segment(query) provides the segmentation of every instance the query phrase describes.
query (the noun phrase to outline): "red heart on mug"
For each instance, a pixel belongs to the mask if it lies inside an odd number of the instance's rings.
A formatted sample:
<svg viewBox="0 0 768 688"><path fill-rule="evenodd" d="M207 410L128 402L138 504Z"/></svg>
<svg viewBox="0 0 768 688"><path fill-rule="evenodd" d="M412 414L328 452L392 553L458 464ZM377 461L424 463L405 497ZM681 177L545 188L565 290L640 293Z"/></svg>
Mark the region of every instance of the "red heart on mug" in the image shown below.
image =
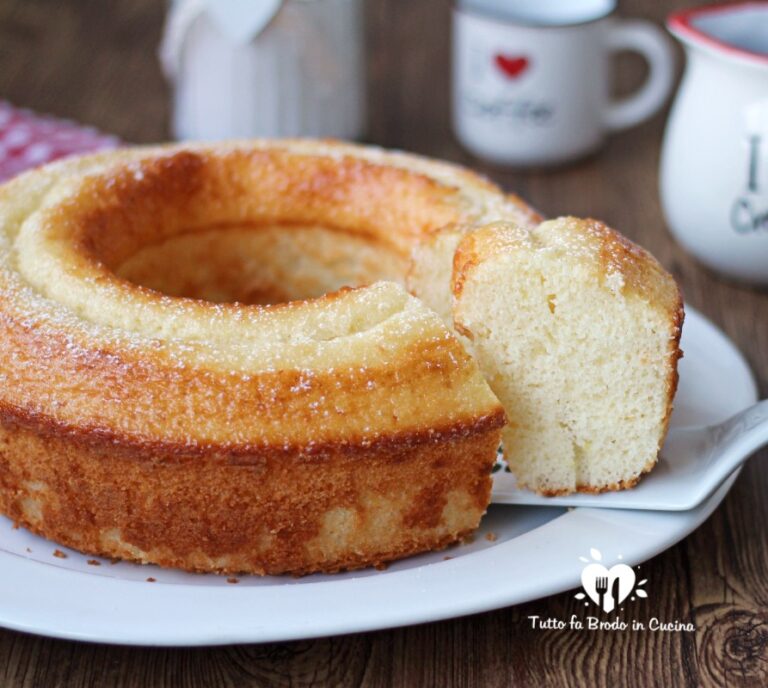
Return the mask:
<svg viewBox="0 0 768 688"><path fill-rule="evenodd" d="M529 61L527 57L521 56L510 56L499 53L495 55L494 60L496 65L507 77L515 79L519 77L529 66Z"/></svg>

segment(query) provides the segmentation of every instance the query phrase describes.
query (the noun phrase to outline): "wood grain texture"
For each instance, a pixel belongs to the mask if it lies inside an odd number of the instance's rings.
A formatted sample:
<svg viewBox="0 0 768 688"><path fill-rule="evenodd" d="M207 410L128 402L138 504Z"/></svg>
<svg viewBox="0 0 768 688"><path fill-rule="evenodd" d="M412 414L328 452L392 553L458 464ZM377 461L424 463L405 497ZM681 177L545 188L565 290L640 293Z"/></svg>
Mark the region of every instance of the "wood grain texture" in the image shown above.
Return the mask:
<svg viewBox="0 0 768 688"><path fill-rule="evenodd" d="M528 615L568 617L580 609L571 592L510 609L455 620L381 632L294 643L184 650L123 648L64 642L0 630L0 685L5 686L364 686L370 688L421 686L768 686L768 466L759 458L749 463L725 502L706 523L682 543L641 566L653 592L635 618L693 619L697 626L696 634L666 633L531 631ZM768 391L768 295L724 282L699 266L672 241L664 225L657 192L657 174L663 115L609 141L600 155L555 172L514 173L488 167L463 152L451 134L449 116L450 17L448 0L370 0L368 4L370 63L370 141L469 164L530 201L548 216L564 213L600 217L654 252L681 282L688 302L719 324L741 347L757 374L763 397ZM136 142L160 141L167 136L168 93L155 59L165 4L156 0L0 0L0 96L21 105L86 122ZM623 0L621 13L661 21L669 12L690 2ZM623 91L639 81L644 70L632 59L621 60L617 81Z"/></svg>

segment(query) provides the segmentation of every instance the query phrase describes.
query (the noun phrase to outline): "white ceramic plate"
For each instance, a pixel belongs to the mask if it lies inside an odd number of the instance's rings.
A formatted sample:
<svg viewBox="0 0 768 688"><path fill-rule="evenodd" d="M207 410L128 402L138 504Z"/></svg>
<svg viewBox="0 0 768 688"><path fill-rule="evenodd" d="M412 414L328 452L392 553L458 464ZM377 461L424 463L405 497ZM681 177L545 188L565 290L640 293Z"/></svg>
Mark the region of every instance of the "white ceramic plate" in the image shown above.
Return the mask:
<svg viewBox="0 0 768 688"><path fill-rule="evenodd" d="M286 640L377 629L454 617L525 602L579 586L583 560L593 547L601 551L607 565L620 558L629 565L640 563L682 539L704 521L723 498L736 476L732 476L717 493L695 511L670 513L578 508L572 511L543 507L493 506L473 543L397 562L384 571L373 570L297 579L282 577L241 577L236 585L224 577L196 575L125 563L92 565L92 558L64 548L54 557L55 544L32 535L0 517L0 625L24 631L72 639L146 645L195 645ZM683 336L684 357L673 424L683 425L716 423L756 401L756 387L748 366L736 348L709 322L689 308Z"/></svg>

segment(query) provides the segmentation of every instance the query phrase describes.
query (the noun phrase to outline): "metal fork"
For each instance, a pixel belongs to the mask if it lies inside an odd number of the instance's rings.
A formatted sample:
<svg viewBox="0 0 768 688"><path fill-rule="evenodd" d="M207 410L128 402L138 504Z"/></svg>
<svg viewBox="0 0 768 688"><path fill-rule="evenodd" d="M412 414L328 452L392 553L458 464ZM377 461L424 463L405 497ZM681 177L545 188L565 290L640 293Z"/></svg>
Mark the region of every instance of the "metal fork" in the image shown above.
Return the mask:
<svg viewBox="0 0 768 688"><path fill-rule="evenodd" d="M596 591L599 596L599 606L602 611L604 611L604 596L608 590L608 577L598 577L596 580Z"/></svg>

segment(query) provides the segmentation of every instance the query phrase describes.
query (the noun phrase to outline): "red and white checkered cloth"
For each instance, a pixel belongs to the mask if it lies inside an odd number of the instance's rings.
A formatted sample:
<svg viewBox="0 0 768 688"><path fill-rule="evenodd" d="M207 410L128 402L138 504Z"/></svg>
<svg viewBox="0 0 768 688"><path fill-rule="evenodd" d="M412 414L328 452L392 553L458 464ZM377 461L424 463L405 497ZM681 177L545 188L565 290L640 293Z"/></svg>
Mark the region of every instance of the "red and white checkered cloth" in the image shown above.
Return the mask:
<svg viewBox="0 0 768 688"><path fill-rule="evenodd" d="M29 168L70 155L118 147L121 142L117 137L104 134L91 127L85 127L66 120L37 114L27 110L17 108L4 101L0 101L0 183Z"/></svg>

